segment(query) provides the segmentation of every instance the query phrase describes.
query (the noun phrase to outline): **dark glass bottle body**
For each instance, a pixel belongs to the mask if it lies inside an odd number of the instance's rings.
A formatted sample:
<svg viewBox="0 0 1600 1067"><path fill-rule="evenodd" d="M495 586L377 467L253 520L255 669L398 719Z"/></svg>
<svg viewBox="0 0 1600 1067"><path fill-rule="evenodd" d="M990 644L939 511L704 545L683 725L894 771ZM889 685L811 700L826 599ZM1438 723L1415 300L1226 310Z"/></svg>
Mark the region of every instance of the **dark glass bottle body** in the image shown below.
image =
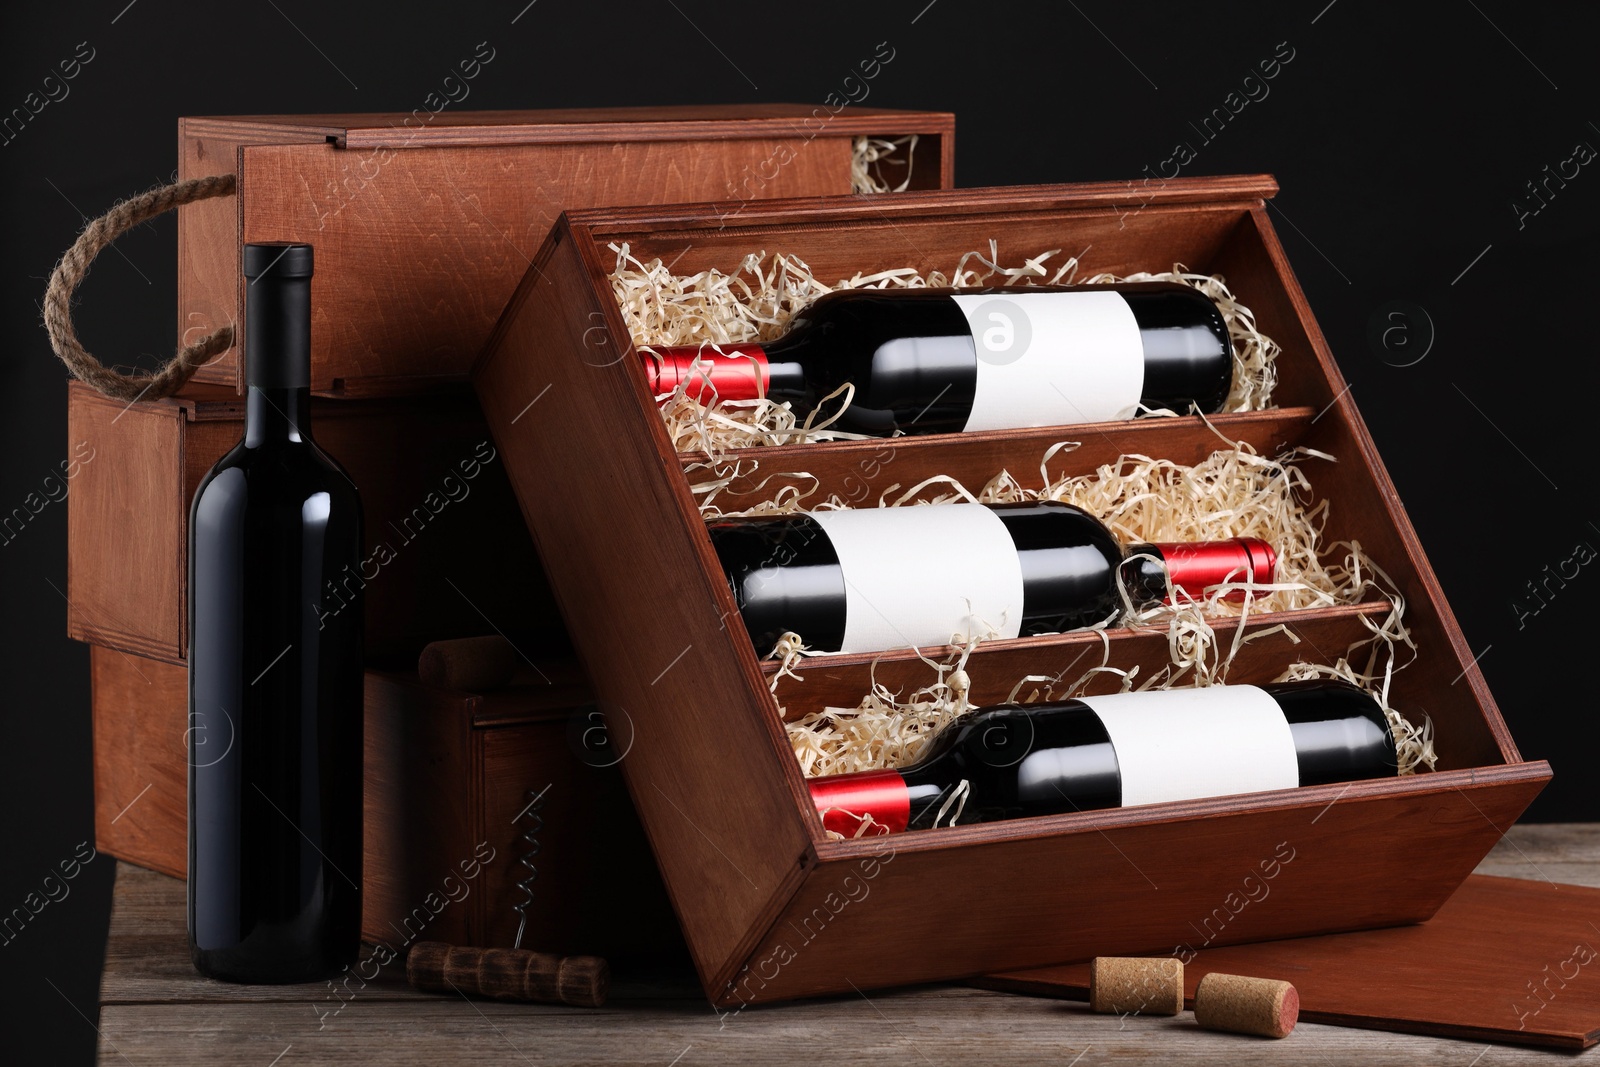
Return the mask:
<svg viewBox="0 0 1600 1067"><path fill-rule="evenodd" d="M1191 286L1158 282L1103 285L946 289L848 289L826 294L796 315L785 334L765 344L720 345L726 357L696 346L658 349L643 359L655 393L667 392L685 378L709 380L721 399L750 399L761 391L771 400L789 403L802 417L814 413L817 422L838 416L831 428L873 436L959 432L967 429L977 395L980 357L969 319L952 296L995 296L1027 310L1028 300L1042 294L1080 292L1120 294L1136 322L1143 366L1143 384L1137 401L1149 409L1219 411L1232 387L1233 350L1224 319L1214 303ZM1063 397L1063 416L1040 424L1030 419L1009 424L1017 426L1095 421L1071 416L1073 397ZM835 394L848 383L855 389L847 407Z"/></svg>
<svg viewBox="0 0 1600 1067"><path fill-rule="evenodd" d="M869 651L846 642L851 611L874 608L849 595L898 567L895 581L950 585L953 603L975 593L973 571L928 561L926 572L918 570L923 542L948 543L951 535L943 528L944 508L966 505L931 505L927 507L861 510L885 521L884 540L896 542L888 560L864 561L827 534L827 513L723 520L712 524L708 531L757 652L767 653L785 632L796 632L815 651ZM1247 538L1177 544L1123 546L1100 520L1076 506L1056 501L988 505L1005 530L1000 544L971 545L970 553L993 551L1015 554L1021 577L1021 602L1014 607L1015 637L1055 633L1091 626L1111 618L1123 604L1118 579L1136 605L1161 601L1169 582L1198 596L1203 588L1227 579L1271 582L1277 556L1263 541ZM949 631L946 620L902 617L895 618L893 629L907 644L942 643Z"/></svg>
<svg viewBox="0 0 1600 1067"><path fill-rule="evenodd" d="M247 245L246 421L244 439L203 478L191 506L189 550L189 931L193 964L207 976L241 982L297 982L326 977L355 961L359 946L362 839L362 606L357 576L364 542L358 491L343 470L310 437L309 376L311 249L305 245Z"/></svg>
<svg viewBox="0 0 1600 1067"><path fill-rule="evenodd" d="M1032 705L1003 705L970 712L943 728L916 762L896 769L811 779L814 801L829 827L850 834L864 813L889 830L929 828L947 824L957 810L962 824L1123 806L1123 766L1104 721L1086 702L1070 700ZM1374 697L1357 687L1333 680L1268 684L1259 687L1278 705L1292 737L1297 785L1308 786L1394 776L1398 770L1396 749L1386 716ZM1182 702L1189 690L1171 690L1157 698ZM1227 789L1184 798L1229 794Z"/></svg>

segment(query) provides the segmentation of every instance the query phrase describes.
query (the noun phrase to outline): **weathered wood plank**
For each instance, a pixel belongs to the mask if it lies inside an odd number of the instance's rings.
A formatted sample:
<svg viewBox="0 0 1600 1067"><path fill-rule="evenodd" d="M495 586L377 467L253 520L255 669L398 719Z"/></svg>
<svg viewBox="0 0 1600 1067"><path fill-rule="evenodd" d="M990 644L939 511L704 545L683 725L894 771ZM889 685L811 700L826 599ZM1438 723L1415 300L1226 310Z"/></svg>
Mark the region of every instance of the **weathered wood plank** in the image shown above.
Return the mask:
<svg viewBox="0 0 1600 1067"><path fill-rule="evenodd" d="M650 971L619 969L611 1005L602 1011L457 1000L415 993L392 970L363 987L354 981L334 994L327 985L237 987L200 978L189 964L185 939L184 882L119 863L101 999L101 1058L106 1062L158 1062L166 1064L271 1063L276 1056L332 1062L442 1063L486 1059L536 1062L635 1063L791 1063L800 1049L824 1050L831 1064L903 1062L1074 1063L1074 1057L1155 1058L1178 1064L1315 1062L1407 1065L1420 1061L1472 1063L1486 1048L1481 1044L1305 1024L1285 1044L1200 1032L1191 1015L1131 1022L1089 1013L1085 1005L959 987L935 988L827 999L720 1014L707 1005L687 962ZM1482 873L1529 877L1600 886L1600 825L1516 826L1478 870ZM1499 1065L1550 1063L1548 1051L1496 1046L1483 1058ZM1574 1059L1600 1064L1600 1046Z"/></svg>
<svg viewBox="0 0 1600 1067"><path fill-rule="evenodd" d="M421 1064L495 1062L618 1064L790 1064L813 1055L831 1064L1067 1064L1138 1060L1176 1064L1358 1063L1410 1067L1418 1062L1474 1063L1485 1045L1305 1024L1283 1043L1201 1031L1190 1015L1125 1022L1117 1016L1091 1014L1086 1005L1002 994L921 991L756 1008L724 1021L710 1011L684 1005L607 1008L599 1011L443 1000L408 1005L357 1004L319 1030L316 1018L296 1004L256 1004L247 1013L214 1005L111 1006L101 1013L102 1053L108 1063L120 1052L134 1063L194 1064L291 1062ZM1497 1066L1551 1063L1549 1051L1495 1046L1482 1058ZM1599 1047L1575 1058L1576 1062L1600 1062Z"/></svg>

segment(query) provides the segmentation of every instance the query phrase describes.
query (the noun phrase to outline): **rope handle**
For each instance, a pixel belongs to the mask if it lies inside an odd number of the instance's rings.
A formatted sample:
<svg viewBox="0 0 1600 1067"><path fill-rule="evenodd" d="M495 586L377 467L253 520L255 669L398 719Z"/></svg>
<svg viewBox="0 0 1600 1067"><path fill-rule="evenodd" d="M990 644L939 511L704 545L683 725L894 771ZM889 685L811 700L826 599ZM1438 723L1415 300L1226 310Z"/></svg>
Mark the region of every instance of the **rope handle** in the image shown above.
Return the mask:
<svg viewBox="0 0 1600 1067"><path fill-rule="evenodd" d="M131 402L146 396L157 398L169 396L181 388L201 365L234 346L234 327L227 324L179 350L172 360L153 373L124 374L107 367L82 346L71 319L71 300L96 256L123 234L157 216L181 205L235 193L236 176L229 173L188 180L160 187L115 204L109 211L88 223L54 269L44 297L44 321L54 351L73 374L104 395Z"/></svg>

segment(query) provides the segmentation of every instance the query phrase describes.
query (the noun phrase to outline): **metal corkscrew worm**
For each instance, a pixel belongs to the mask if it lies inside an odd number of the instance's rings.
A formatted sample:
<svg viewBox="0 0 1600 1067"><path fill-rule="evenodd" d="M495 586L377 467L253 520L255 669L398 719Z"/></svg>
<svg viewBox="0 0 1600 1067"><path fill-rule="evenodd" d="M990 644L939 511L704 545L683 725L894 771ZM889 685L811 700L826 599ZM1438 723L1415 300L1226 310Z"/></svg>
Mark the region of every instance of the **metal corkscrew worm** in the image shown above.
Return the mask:
<svg viewBox="0 0 1600 1067"><path fill-rule="evenodd" d="M514 884L514 888L522 891L524 897L513 905L513 910L519 914L519 923L512 947L520 949L527 922L526 908L534 899L533 886L539 874L534 861L543 847L537 837L544 827L542 812L545 795L554 783L550 783L536 793L531 789L527 790L527 796L531 798L528 803L513 820L513 824L524 823L523 829L518 835L525 847L516 862L526 870L526 875Z"/></svg>

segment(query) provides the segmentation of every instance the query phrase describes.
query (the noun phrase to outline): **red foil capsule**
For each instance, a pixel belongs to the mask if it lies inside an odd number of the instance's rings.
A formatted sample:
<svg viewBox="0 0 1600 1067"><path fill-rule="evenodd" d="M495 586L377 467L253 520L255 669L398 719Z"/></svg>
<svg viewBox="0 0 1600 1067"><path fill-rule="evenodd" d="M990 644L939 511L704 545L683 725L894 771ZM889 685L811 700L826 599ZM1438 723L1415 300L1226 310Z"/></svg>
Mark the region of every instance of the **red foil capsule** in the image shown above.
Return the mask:
<svg viewBox="0 0 1600 1067"><path fill-rule="evenodd" d="M1196 598L1203 596L1206 588L1227 582L1232 583L1252 582L1256 584L1270 584L1274 579L1277 558L1275 550L1265 541L1255 538L1237 538L1229 540L1209 542L1161 543L1154 545L1164 559L1172 585L1184 589ZM1228 599L1243 599L1243 590L1228 594Z"/></svg>
<svg viewBox="0 0 1600 1067"><path fill-rule="evenodd" d="M720 353L710 345L663 347L639 353L652 394L657 396L674 391L679 385L687 382L687 394L708 403L713 397L723 400L750 400L764 396L769 384L769 371L764 350L759 344L722 344Z"/></svg>
<svg viewBox="0 0 1600 1067"><path fill-rule="evenodd" d="M808 781L813 801L826 829L854 839L869 815L872 822L861 835L868 836L905 831L910 815L910 793L902 776L892 769L821 777Z"/></svg>

